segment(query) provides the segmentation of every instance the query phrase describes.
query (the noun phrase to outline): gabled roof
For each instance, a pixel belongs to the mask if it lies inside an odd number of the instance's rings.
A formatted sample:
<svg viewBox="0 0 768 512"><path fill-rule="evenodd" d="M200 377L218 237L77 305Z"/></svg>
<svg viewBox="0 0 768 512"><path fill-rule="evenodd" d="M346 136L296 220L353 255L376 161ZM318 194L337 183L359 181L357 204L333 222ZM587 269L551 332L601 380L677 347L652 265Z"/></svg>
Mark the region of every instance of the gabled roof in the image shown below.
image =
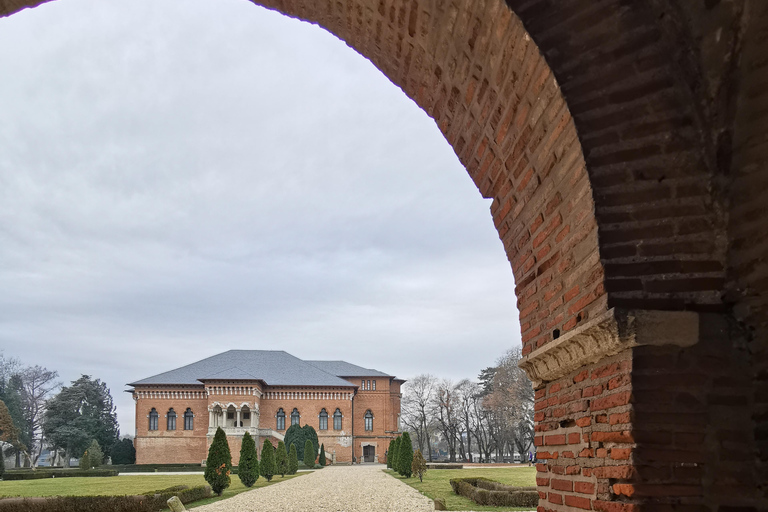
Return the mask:
<svg viewBox="0 0 768 512"><path fill-rule="evenodd" d="M148 385L197 385L206 380L260 380L271 386L308 386L355 387L355 385L315 365L311 364L283 351L251 350L231 350L182 367L134 382L129 386Z"/></svg>
<svg viewBox="0 0 768 512"><path fill-rule="evenodd" d="M343 361L327 361L311 360L306 362L328 373L341 377L392 377L392 376L374 369L368 369Z"/></svg>

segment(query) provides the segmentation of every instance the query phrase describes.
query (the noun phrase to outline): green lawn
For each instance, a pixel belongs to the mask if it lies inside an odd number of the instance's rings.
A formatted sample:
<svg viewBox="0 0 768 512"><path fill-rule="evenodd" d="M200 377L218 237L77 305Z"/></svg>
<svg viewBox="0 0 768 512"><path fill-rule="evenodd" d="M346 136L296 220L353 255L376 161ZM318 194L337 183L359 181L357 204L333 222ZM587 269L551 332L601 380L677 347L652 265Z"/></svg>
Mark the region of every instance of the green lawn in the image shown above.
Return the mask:
<svg viewBox="0 0 768 512"><path fill-rule="evenodd" d="M448 510L494 511L499 512L506 511L529 510L524 508L481 506L468 499L453 493L449 480L454 478L483 477L509 485L520 486L535 486L536 467L520 467L506 468L473 468L458 470L441 470L431 469L426 472L421 483L417 477L404 478L388 469L387 473L413 487L432 499L443 498Z"/></svg>
<svg viewBox="0 0 768 512"><path fill-rule="evenodd" d="M153 473L142 475L131 475L112 477L90 477L86 478L74 477L19 481L0 481L0 497L20 496L25 497L39 497L73 495L123 495L144 494L178 485L196 486L206 484L203 475L165 475ZM223 496L198 501L185 506L191 508L230 497L250 489L243 486L236 474L232 476L232 481L230 487L224 491ZM276 475L269 483L261 476L252 489L281 482L309 472L303 472L296 475L281 477Z"/></svg>

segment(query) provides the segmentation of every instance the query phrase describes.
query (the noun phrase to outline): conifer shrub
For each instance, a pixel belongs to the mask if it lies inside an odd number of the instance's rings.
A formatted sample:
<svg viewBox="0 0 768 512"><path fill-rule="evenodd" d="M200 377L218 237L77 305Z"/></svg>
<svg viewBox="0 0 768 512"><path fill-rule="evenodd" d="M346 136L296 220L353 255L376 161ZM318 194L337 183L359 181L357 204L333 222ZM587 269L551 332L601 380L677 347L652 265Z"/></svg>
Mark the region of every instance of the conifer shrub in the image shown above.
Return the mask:
<svg viewBox="0 0 768 512"><path fill-rule="evenodd" d="M90 445L87 451L88 453L88 459L91 469L102 465L104 460L104 454L97 441L93 440Z"/></svg>
<svg viewBox="0 0 768 512"><path fill-rule="evenodd" d="M2 479L5 472L5 467L4 456L3 452L2 445L0 445L0 479Z"/></svg>
<svg viewBox="0 0 768 512"><path fill-rule="evenodd" d="M279 441L278 444L277 450L275 455L276 473L281 475L283 478L288 471L288 456L285 445L283 441Z"/></svg>
<svg viewBox="0 0 768 512"><path fill-rule="evenodd" d="M219 427L216 431L213 441L209 449L204 476L206 480L211 487L212 491L221 496L224 490L230 486L231 482L230 475L232 470L231 453L224 431Z"/></svg>
<svg viewBox="0 0 768 512"><path fill-rule="evenodd" d="M386 459L387 468L392 468L392 458L394 443L394 439L390 440L390 441L386 455Z"/></svg>
<svg viewBox="0 0 768 512"><path fill-rule="evenodd" d="M420 450L417 449L414 454L411 467L413 475L418 477L421 483L423 480L423 476L427 471L427 466L426 461L423 456Z"/></svg>
<svg viewBox="0 0 768 512"><path fill-rule="evenodd" d="M265 439L262 449L260 468L260 473L267 481L271 481L272 477L276 474L276 468L274 451L274 447L268 439Z"/></svg>
<svg viewBox="0 0 768 512"><path fill-rule="evenodd" d="M323 443L320 448L319 463L322 467L327 465L327 461L325 453L324 444L325 443Z"/></svg>
<svg viewBox="0 0 768 512"><path fill-rule="evenodd" d="M399 474L408 478L412 476L413 448L409 433L405 432L402 436L398 450L398 472Z"/></svg>
<svg viewBox="0 0 768 512"><path fill-rule="evenodd" d="M91 467L87 448L81 457L80 456L79 463L79 468L84 471L90 469Z"/></svg>
<svg viewBox="0 0 768 512"><path fill-rule="evenodd" d="M298 469L298 460L297 449L295 443L291 443L290 447L288 459L288 474L293 475L297 473Z"/></svg>
<svg viewBox="0 0 768 512"><path fill-rule="evenodd" d="M304 454L303 461L306 467L310 469L315 467L316 452L314 452L314 446L311 440L307 439L305 443L304 450Z"/></svg>
<svg viewBox="0 0 768 512"><path fill-rule="evenodd" d="M398 454L400 443L400 437L393 439L393 446L388 455L388 459L391 459L391 468L396 472L398 472L399 462Z"/></svg>
<svg viewBox="0 0 768 512"><path fill-rule="evenodd" d="M255 441L247 430L243 437L238 466L238 476L242 483L247 487L252 487L259 478L259 464Z"/></svg>

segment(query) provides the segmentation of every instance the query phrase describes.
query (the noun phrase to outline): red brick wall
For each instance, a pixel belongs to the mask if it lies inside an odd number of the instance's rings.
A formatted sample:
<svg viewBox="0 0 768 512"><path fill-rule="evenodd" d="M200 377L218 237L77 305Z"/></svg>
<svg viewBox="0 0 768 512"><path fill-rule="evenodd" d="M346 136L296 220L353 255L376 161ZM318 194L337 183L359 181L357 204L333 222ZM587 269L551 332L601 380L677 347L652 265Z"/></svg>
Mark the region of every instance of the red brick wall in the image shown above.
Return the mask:
<svg viewBox="0 0 768 512"><path fill-rule="evenodd" d="M206 437L208 430L208 405L206 399L156 398L141 398L136 401L136 436L135 445L137 452L137 464L162 463L191 463L200 462L207 457L208 442ZM172 406L177 415L176 424L176 430L168 432L166 414ZM192 409L194 416L193 431L184 430L184 413L188 407ZM158 430L149 432L149 413L154 406L158 413ZM197 392L203 392L202 387Z"/></svg>

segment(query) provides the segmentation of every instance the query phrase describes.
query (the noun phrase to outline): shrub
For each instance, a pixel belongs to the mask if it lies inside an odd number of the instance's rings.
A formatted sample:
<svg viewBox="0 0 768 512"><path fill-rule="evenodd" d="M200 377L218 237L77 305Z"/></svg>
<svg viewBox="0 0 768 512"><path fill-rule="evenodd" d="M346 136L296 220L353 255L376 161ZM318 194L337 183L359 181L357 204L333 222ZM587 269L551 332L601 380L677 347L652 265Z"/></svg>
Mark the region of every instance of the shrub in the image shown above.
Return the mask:
<svg viewBox="0 0 768 512"><path fill-rule="evenodd" d="M387 461L386 459L387 466L388 468L392 468L392 457L395 440L391 439L389 445L388 450L387 450L386 455Z"/></svg>
<svg viewBox="0 0 768 512"><path fill-rule="evenodd" d="M325 453L324 444L325 443L323 443L320 448L319 463L322 467L327 465L327 461Z"/></svg>
<svg viewBox="0 0 768 512"><path fill-rule="evenodd" d="M481 505L501 507L522 507L535 508L538 504L539 496L535 487L517 487L509 486L484 478L463 478L461 479L451 479L450 483L454 493L468 498Z"/></svg>
<svg viewBox="0 0 768 512"><path fill-rule="evenodd" d="M281 475L283 478L288 471L288 456L285 445L283 441L279 441L278 444L277 450L275 455L276 473Z"/></svg>
<svg viewBox="0 0 768 512"><path fill-rule="evenodd" d="M117 442L112 449L112 461L113 465L131 465L135 464L136 458L136 453L134 445L131 439L124 438Z"/></svg>
<svg viewBox="0 0 768 512"><path fill-rule="evenodd" d="M293 442L290 446L288 461L288 474L292 475L297 473L298 469L298 458L296 445Z"/></svg>
<svg viewBox="0 0 768 512"><path fill-rule="evenodd" d="M93 440L90 445L87 451L88 455L88 460L90 464L90 467L97 467L102 465L104 461L104 453L96 440Z"/></svg>
<svg viewBox="0 0 768 512"><path fill-rule="evenodd" d="M413 456L412 465L412 474L418 477L421 483L423 480L423 476L427 470L427 465L425 460L420 450L416 450Z"/></svg>
<svg viewBox="0 0 768 512"><path fill-rule="evenodd" d="M246 431L243 437L241 448L237 474L242 483L247 487L252 487L259 477L259 465L255 442L250 433Z"/></svg>
<svg viewBox="0 0 768 512"><path fill-rule="evenodd" d="M299 459L303 459L303 449L306 439L304 439L304 432L300 426L296 425L291 425L286 431L284 438L284 441L287 447L290 447L294 443L297 447L297 454Z"/></svg>
<svg viewBox="0 0 768 512"><path fill-rule="evenodd" d="M26 470L10 471L6 472L2 479L6 481L29 480L50 478L73 477L108 477L117 476L119 472L112 469L94 469L90 470L70 469L36 469L38 470L24 469Z"/></svg>
<svg viewBox="0 0 768 512"><path fill-rule="evenodd" d="M406 477L411 477L412 471L413 453L413 449L409 433L405 432L402 436L398 450L398 473Z"/></svg>
<svg viewBox="0 0 768 512"><path fill-rule="evenodd" d="M79 467L79 469L84 471L89 469L91 468L90 459L88 454L88 450L86 450L80 458L78 463Z"/></svg>
<svg viewBox="0 0 768 512"><path fill-rule="evenodd" d="M396 472L398 472L398 452L400 444L400 437L394 439L392 443L392 447L388 456L388 460L391 459L391 468Z"/></svg>
<svg viewBox="0 0 768 512"><path fill-rule="evenodd" d="M313 468L315 464L316 454L314 451L314 446L311 440L307 439L305 442L304 451L303 461L305 465L309 468Z"/></svg>
<svg viewBox="0 0 768 512"><path fill-rule="evenodd" d="M223 492L231 483L230 475L232 467L230 449L224 431L219 427L217 429L206 460L205 479L210 485L212 489L217 495L221 496Z"/></svg>
<svg viewBox="0 0 768 512"><path fill-rule="evenodd" d="M260 468L261 475L268 481L270 481L276 472L276 468L274 452L274 447L268 439L265 439L262 449Z"/></svg>
<svg viewBox="0 0 768 512"><path fill-rule="evenodd" d="M5 465L3 452L2 445L0 445L0 479L2 479L5 472Z"/></svg>

